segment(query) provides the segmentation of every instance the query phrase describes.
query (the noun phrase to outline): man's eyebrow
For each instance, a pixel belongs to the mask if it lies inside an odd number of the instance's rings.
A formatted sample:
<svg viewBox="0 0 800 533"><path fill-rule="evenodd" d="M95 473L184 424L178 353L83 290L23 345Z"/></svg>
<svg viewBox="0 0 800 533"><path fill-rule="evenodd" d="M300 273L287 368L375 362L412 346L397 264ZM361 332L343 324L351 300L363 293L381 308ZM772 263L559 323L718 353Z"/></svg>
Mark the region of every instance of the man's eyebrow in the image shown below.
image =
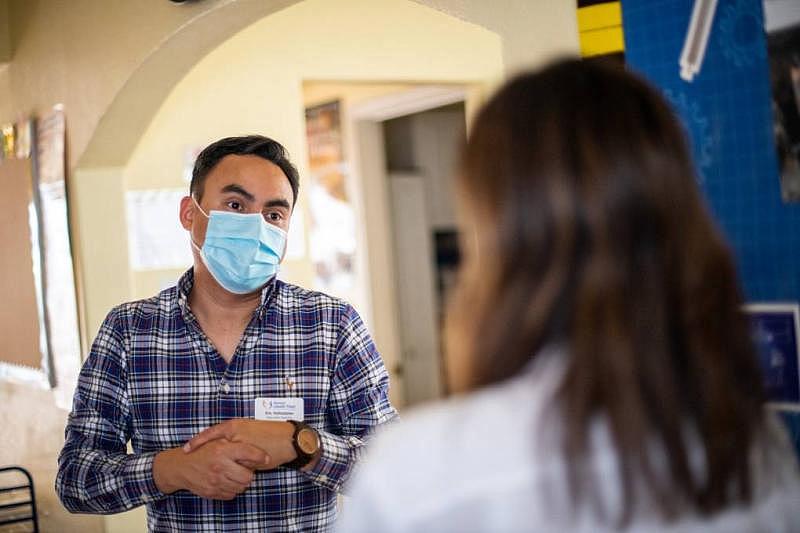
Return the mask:
<svg viewBox="0 0 800 533"><path fill-rule="evenodd" d="M283 207L289 210L291 207L287 199L281 198L277 199L272 199L266 202L264 205L265 208L276 207Z"/></svg>
<svg viewBox="0 0 800 533"><path fill-rule="evenodd" d="M231 192L240 194L248 200L250 201L254 201L255 197L241 186L237 184L229 184L222 188L221 192L226 193Z"/></svg>

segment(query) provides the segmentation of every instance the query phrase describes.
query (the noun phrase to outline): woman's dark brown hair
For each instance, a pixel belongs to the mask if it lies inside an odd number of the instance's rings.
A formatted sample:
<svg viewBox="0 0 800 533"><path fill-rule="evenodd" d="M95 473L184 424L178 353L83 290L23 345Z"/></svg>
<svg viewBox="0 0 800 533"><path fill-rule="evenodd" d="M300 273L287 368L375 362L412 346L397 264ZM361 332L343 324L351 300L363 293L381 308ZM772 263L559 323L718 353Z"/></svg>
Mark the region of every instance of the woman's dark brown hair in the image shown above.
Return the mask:
<svg viewBox="0 0 800 533"><path fill-rule="evenodd" d="M590 423L599 415L606 421L619 458L625 505L618 518L626 523L635 505L635 484L643 482L667 520L686 508L706 515L751 497L748 455L760 427L763 393L730 253L700 198L683 130L663 98L645 82L617 67L566 59L534 74L523 75L507 83L478 114L464 153L460 184L466 223L475 229L465 233L466 260L447 322L448 357L456 372L453 385L459 390L480 387L516 375L548 344L562 344L568 356L566 375L556 400L564 421L564 445L573 497L577 503L593 485L585 476ZM689 442L693 437L701 447L705 472L690 467ZM653 460L653 449L665 451L666 476Z"/></svg>

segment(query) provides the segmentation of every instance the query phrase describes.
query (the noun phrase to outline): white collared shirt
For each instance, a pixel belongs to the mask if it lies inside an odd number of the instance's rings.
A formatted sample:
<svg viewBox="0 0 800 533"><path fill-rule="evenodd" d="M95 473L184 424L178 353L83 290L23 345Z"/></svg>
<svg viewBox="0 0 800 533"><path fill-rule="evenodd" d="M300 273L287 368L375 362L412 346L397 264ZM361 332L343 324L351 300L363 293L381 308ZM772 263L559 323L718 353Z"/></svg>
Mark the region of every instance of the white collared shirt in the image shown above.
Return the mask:
<svg viewBox="0 0 800 533"><path fill-rule="evenodd" d="M378 436L347 492L353 497L345 503L338 526L342 533L379 532L519 532L614 531L613 522L604 524L590 505L573 510L566 482L565 465L559 443L559 418L551 416L550 402L564 372L564 359L559 352L548 358L543 352L532 367L516 378L460 398L422 408ZM754 450L754 457L768 456L769 461L754 460L755 496L749 507L733 507L709 518L687 515L665 526L655 506L642 497L628 530L640 532L651 531L742 533L764 532L775 533L800 532L800 476L794 452L774 414L770 412L764 449ZM591 467L600 483L597 495L606 509L619 509L622 501L616 456L605 426L599 422L590 428ZM692 462L701 456L698 449L689 451Z"/></svg>

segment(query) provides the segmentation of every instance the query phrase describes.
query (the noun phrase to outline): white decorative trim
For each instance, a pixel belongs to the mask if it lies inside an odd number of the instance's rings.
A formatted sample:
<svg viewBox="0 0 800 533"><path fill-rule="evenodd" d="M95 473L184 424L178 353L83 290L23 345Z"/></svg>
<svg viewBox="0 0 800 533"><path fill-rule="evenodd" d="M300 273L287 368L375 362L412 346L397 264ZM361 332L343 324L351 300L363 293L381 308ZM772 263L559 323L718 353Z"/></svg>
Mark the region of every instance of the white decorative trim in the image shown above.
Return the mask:
<svg viewBox="0 0 800 533"><path fill-rule="evenodd" d="M464 88L446 86L426 85L377 97L356 104L351 107L350 114L355 120L366 120L378 122L422 112L456 103L466 101L466 92Z"/></svg>

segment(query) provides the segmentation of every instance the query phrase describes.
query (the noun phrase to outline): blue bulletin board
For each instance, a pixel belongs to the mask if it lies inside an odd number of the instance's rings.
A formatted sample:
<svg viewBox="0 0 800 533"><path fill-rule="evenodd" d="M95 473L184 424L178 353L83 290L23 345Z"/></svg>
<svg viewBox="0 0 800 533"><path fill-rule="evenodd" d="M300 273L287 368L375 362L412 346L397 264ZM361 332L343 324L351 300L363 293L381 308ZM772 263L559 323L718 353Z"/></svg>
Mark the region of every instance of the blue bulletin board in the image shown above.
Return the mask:
<svg viewBox="0 0 800 533"><path fill-rule="evenodd" d="M770 77L761 0L719 0L709 35L705 57L701 69L690 83L681 79L679 62L694 4L693 0L622 0L626 64L661 88L680 116L691 138L700 184L712 213L733 247L746 298L750 301L800 301L800 204L782 203L772 117Z"/></svg>
<svg viewBox="0 0 800 533"><path fill-rule="evenodd" d="M680 61L695 4L695 0L621 0L627 66L661 89L681 119L691 142L699 183L711 213L732 247L746 299L751 302L800 302L800 203L783 203L773 124L770 72L762 0L719 0L710 25L705 56L700 69L690 82L682 79ZM797 317L779 313L758 312L751 314L770 401L780 409L800 453L800 387L798 382L797 329L790 325Z"/></svg>

